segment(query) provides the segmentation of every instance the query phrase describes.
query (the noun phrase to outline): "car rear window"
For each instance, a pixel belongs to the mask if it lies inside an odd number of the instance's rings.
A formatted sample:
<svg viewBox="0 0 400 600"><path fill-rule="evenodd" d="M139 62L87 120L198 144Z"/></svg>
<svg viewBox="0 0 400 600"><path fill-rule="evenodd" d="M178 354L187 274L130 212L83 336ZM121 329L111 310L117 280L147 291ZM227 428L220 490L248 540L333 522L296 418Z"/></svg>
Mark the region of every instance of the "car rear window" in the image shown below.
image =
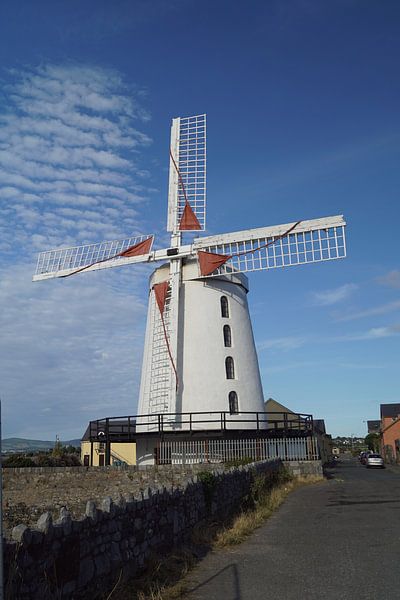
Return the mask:
<svg viewBox="0 0 400 600"><path fill-rule="evenodd" d="M371 454L370 453L369 458L380 458L382 457L378 454Z"/></svg>

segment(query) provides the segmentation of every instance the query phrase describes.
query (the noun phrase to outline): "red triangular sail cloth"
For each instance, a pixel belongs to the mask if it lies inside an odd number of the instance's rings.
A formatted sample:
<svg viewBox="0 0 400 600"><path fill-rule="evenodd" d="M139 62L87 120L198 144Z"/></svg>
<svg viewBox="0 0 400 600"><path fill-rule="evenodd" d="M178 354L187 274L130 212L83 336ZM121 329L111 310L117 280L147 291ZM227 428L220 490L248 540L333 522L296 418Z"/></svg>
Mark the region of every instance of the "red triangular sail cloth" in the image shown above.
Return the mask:
<svg viewBox="0 0 400 600"><path fill-rule="evenodd" d="M186 202L180 221L179 226L179 230L200 230L201 226L193 210L188 202Z"/></svg>
<svg viewBox="0 0 400 600"><path fill-rule="evenodd" d="M168 288L169 284L168 280L164 282L160 283L154 285L153 288L155 295L158 307L160 311L161 315L163 315L165 304Z"/></svg>
<svg viewBox="0 0 400 600"><path fill-rule="evenodd" d="M201 275L204 276L210 275L212 273L219 267L226 263L226 262L233 257L230 255L224 255L212 253L204 251L198 251L198 257Z"/></svg>
<svg viewBox="0 0 400 600"><path fill-rule="evenodd" d="M132 246L121 252L118 256L123 257L132 257L141 255L149 253L152 245L153 237L151 237Z"/></svg>

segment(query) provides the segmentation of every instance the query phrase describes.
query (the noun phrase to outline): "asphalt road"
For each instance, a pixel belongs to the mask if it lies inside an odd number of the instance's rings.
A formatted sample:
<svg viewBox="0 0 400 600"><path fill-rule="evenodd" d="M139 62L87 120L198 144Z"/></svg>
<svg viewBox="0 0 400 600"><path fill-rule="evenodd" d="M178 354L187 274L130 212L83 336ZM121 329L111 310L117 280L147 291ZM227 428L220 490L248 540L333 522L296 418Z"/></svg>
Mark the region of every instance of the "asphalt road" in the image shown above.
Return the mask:
<svg viewBox="0 0 400 600"><path fill-rule="evenodd" d="M301 488L292 493L270 520L241 545L229 550L217 551L208 555L189 576L186 600L320 600L400 600L400 468L390 467L384 470L366 469L355 458L341 461L331 473L333 478L323 483Z"/></svg>

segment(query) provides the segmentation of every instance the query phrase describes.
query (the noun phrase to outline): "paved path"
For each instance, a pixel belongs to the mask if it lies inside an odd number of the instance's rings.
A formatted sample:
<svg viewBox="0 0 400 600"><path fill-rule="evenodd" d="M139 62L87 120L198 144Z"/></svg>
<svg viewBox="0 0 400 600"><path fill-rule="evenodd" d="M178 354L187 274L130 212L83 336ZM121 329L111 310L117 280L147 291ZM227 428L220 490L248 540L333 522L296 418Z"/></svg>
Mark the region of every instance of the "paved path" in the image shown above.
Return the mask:
<svg viewBox="0 0 400 600"><path fill-rule="evenodd" d="M188 592L184 598L191 600L391 600L400 600L400 473L397 469L374 470L363 467L354 459L342 460L332 473L335 478L323 483L301 488L292 494L270 520L244 543L230 550L219 551L209 554L188 577Z"/></svg>

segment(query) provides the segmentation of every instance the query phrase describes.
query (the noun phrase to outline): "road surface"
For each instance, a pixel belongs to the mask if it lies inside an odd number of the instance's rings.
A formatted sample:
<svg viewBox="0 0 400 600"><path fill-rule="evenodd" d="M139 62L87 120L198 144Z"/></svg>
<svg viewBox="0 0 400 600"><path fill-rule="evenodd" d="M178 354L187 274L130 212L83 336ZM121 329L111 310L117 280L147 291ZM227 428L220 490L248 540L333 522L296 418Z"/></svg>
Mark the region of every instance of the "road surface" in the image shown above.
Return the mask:
<svg viewBox="0 0 400 600"><path fill-rule="evenodd" d="M186 600L400 600L400 469L392 466L384 470L366 469L355 459L343 459L331 472L333 478L323 483L301 488L292 493L276 513L244 543L232 549L212 552L188 575Z"/></svg>

